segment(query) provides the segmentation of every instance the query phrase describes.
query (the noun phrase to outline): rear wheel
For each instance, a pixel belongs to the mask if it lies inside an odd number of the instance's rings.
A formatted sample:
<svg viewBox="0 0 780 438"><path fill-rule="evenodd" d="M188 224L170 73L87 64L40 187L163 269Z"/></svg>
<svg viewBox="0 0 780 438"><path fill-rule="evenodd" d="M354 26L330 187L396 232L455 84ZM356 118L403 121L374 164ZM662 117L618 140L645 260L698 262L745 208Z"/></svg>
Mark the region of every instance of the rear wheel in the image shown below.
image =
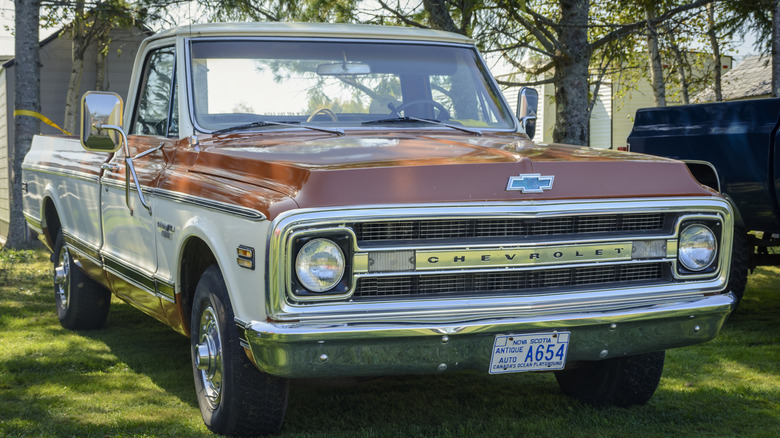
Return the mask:
<svg viewBox="0 0 780 438"><path fill-rule="evenodd" d="M110 292L102 286L83 273L76 264L60 230L57 236L52 260L54 265L54 288L56 305L59 321L64 328L72 330L85 330L102 328L105 323L108 314L110 303Z"/></svg>
<svg viewBox="0 0 780 438"><path fill-rule="evenodd" d="M217 265L213 265L204 272L197 286L194 298L191 322L191 352L195 384L199 406L205 424L213 432L224 435L237 436L247 436L276 433L280 430L286 411L288 392L288 380L272 376L258 370L250 361L240 343L238 331L222 275Z"/></svg>
<svg viewBox="0 0 780 438"><path fill-rule="evenodd" d="M556 372L556 378L564 393L586 403L594 405L611 405L625 407L644 404L651 398L659 383L663 368L665 353L662 351L650 353L582 363L573 369Z"/></svg>

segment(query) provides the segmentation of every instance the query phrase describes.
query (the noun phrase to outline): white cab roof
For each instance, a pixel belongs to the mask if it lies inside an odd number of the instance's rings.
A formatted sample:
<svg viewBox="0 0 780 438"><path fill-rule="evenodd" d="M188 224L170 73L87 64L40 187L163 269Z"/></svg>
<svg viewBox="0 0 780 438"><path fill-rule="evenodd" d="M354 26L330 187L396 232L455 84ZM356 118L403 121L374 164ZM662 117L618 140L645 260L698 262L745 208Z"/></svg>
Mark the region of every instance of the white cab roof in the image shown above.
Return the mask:
<svg viewBox="0 0 780 438"><path fill-rule="evenodd" d="M174 36L195 37L224 36L264 36L330 38L410 40L453 43L460 44L474 44L471 39L461 35L449 32L427 29L372 25L349 24L311 23L264 22L260 23L221 23L186 25L163 31L149 38L151 40Z"/></svg>

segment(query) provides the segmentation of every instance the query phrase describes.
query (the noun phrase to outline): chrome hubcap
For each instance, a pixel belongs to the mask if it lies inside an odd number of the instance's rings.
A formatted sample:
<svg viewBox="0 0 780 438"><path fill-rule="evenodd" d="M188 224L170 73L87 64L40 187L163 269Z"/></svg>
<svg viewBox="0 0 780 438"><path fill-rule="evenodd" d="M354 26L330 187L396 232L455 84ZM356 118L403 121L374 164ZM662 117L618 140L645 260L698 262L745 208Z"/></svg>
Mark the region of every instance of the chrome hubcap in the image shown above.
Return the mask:
<svg viewBox="0 0 780 438"><path fill-rule="evenodd" d="M221 399L222 377L223 361L220 333L218 323L214 309L210 305L204 309L200 319L199 332L197 338L199 343L194 346L194 355L195 367L199 371L204 390L205 396L212 408L217 408Z"/></svg>
<svg viewBox="0 0 780 438"><path fill-rule="evenodd" d="M60 256L57 264L54 269L54 285L57 302L62 309L67 309L69 300L70 290L70 281L69 262L70 258L67 246L63 246L60 252Z"/></svg>

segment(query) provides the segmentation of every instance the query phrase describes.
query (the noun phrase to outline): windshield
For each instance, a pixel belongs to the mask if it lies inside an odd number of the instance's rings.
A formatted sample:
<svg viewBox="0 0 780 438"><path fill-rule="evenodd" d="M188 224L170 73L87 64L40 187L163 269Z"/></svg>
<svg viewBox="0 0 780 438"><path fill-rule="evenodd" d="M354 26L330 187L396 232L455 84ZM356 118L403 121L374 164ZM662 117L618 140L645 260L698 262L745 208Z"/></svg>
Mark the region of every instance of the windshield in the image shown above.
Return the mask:
<svg viewBox="0 0 780 438"><path fill-rule="evenodd" d="M491 83L489 76L475 49L469 47L402 43L309 41L241 40L215 39L191 42L191 84L194 119L199 128L206 131L230 130L241 125L252 124L251 129L279 129L279 123L309 125L325 127L402 126L397 118L418 126L432 126L416 119L436 120L452 125L482 129L514 129L512 117Z"/></svg>

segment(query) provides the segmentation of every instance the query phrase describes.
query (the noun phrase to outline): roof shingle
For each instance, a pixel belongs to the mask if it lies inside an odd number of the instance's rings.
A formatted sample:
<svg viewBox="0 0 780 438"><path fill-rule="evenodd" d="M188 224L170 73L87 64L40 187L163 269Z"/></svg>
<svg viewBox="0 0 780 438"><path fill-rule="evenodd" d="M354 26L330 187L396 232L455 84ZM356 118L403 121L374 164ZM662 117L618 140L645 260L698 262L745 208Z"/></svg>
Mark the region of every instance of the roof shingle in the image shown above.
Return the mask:
<svg viewBox="0 0 780 438"><path fill-rule="evenodd" d="M722 96L724 101L751 98L763 97L771 95L771 56L767 55L759 55L746 58L730 71L723 75L722 80ZM714 90L710 87L694 97L693 102L715 102L715 97Z"/></svg>

